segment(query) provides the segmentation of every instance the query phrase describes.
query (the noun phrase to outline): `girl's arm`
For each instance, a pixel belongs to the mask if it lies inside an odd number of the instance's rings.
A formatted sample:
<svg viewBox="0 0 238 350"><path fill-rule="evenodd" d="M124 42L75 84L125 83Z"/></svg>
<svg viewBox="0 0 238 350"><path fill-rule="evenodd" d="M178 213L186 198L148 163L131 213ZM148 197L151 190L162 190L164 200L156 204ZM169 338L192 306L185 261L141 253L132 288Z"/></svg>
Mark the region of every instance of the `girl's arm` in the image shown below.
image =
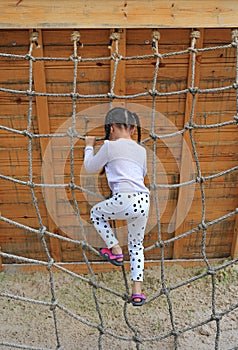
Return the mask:
<svg viewBox="0 0 238 350"><path fill-rule="evenodd" d="M108 142L105 142L96 154L95 156L94 153L94 147L96 143L96 138L91 136L87 136L85 139L85 145L86 145L84 153L84 166L87 172L95 172L105 166L105 165L108 161Z"/></svg>

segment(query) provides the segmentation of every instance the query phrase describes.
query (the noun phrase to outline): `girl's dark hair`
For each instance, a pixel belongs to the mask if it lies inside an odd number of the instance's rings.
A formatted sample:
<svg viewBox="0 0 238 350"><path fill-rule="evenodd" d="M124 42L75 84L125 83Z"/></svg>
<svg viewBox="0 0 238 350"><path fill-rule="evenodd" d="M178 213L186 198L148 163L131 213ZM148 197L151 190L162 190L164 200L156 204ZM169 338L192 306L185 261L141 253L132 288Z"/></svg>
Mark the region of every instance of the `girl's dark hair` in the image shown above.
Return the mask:
<svg viewBox="0 0 238 350"><path fill-rule="evenodd" d="M110 128L113 123L119 127L123 126L126 128L132 128L137 125L137 142L140 143L141 139L141 130L139 118L137 114L133 113L126 109L121 107L115 107L108 112L105 119L105 140L108 140L110 137Z"/></svg>
<svg viewBox="0 0 238 350"><path fill-rule="evenodd" d="M126 109L121 107L115 107L108 112L105 119L105 140L109 140L110 136L110 133L111 125L114 124L120 127L124 126L126 129L128 128L132 129L133 127L137 126L137 142L140 143L141 139L141 128L139 118L137 114L133 113ZM105 173L105 166L100 173L101 175Z"/></svg>

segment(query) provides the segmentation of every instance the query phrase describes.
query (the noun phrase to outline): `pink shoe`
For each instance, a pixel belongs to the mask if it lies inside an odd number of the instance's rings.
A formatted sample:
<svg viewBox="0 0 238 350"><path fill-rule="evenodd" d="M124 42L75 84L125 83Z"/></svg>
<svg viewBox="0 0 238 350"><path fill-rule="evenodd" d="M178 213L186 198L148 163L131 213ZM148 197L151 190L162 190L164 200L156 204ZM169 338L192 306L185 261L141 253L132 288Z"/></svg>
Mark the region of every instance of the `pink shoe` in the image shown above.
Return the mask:
<svg viewBox="0 0 238 350"><path fill-rule="evenodd" d="M131 298L133 306L140 306L144 304L146 299L146 296L143 294L132 294ZM135 299L140 299L140 301L137 301L136 303Z"/></svg>
<svg viewBox="0 0 238 350"><path fill-rule="evenodd" d="M124 255L122 254L113 254L111 249L105 248L101 248L100 250L100 254L104 257L105 257L107 261L108 261L114 265L119 266L123 266L124 262L122 261L118 261L118 259L123 259L124 257Z"/></svg>

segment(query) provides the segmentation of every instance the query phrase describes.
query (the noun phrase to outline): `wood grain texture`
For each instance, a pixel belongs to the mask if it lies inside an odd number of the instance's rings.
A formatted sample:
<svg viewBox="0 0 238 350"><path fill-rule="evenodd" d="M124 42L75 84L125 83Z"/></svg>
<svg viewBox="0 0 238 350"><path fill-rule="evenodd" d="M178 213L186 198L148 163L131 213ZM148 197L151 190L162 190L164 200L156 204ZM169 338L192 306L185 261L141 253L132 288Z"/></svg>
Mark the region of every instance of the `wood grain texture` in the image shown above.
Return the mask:
<svg viewBox="0 0 238 350"><path fill-rule="evenodd" d="M201 170L203 176L214 175L237 165L237 126L233 124L222 128L196 129L192 131ZM196 85L204 89L231 85L235 82L236 48L216 50L207 51L197 55ZM45 133L56 133L63 126L63 132L68 132L68 122L72 114L72 99L68 97L49 97L34 97L33 101L31 130L34 134ZM40 224L33 205L29 186L17 184L6 180L0 180L1 215L38 230ZM204 184L206 199L206 220L211 221L234 210L237 206L238 189L237 184L237 170L212 179L206 180ZM0 173L27 182L29 178L28 140L26 136L1 129ZM187 171L186 156L182 151L182 141L178 137L165 140L157 140L156 145L157 166L156 179L158 184L177 184L182 183ZM236 110L236 93L235 88L222 92L198 94L194 122L203 126L233 120ZM115 92L119 95L147 92L152 88L155 58L124 60L119 63ZM39 92L70 93L73 87L73 61L34 61L34 90ZM163 118L155 117L155 132L162 135L170 132L169 120L176 130L181 130L188 119L191 108L191 96L182 95L160 96L156 98L156 111L162 114ZM0 230L0 245L3 251L34 258L45 259L45 253L38 236L1 221ZM112 60L101 59L97 61L78 62L77 91L82 94L108 93L110 89ZM161 92L172 92L189 86L188 77L191 71L188 54L165 57L159 67L156 89ZM237 222L234 216L208 229L206 253L209 258L220 257L237 256ZM44 225L50 230L61 235L67 235L69 230L80 231L73 221L73 216L67 203L73 204L72 190L69 186L63 191L57 192L55 198L59 219L59 227L50 224L50 218L40 187L34 189ZM28 121L29 95L0 91L0 124L4 126L22 131L26 130ZM81 135L87 133L102 138L104 134L104 113L95 114L90 110L108 102L107 98L96 97L91 99L82 97L77 102L77 132ZM44 29L40 31L41 48L34 48L33 56L58 57L70 57L74 51L70 36L73 30L65 29ZM27 90L29 77L29 59L0 57L0 86L4 88ZM152 28L128 28L123 34L118 50L123 56L146 55L151 54ZM84 46L78 49L81 58L98 57L109 57L111 53L108 46L111 29L81 29L80 33ZM71 178L70 155L70 141L68 136L63 138L61 144L54 144L50 158L54 164L49 170L53 181L69 185ZM109 192L105 178L101 176L96 178L82 171L84 140L78 140L75 144L75 184L85 187L95 193L99 189L101 194L108 196ZM158 189L161 212L160 223L162 240L170 240L175 236L174 232L167 231L178 202L178 188L173 188L167 191ZM173 260L173 250L177 251L176 255L185 259L201 258L201 232L197 232L169 244L165 248L165 258ZM24 55L29 51L29 30L4 29L0 31L1 37L0 52ZM159 52L164 53L187 49L190 44L190 29L184 28L175 30L164 28L160 30ZM75 263L83 261L82 250L78 245L61 241L56 245L57 239L48 239L47 243L51 253L57 261ZM201 221L201 191L196 183L192 204L177 235L196 227ZM128 101L141 108L140 117L142 128L142 139L148 138L151 127L152 96L148 95ZM206 47L227 44L231 39L231 28L204 28L201 46ZM41 172L44 151L49 140L37 138L32 140L32 157L33 179L35 183L42 183ZM74 193L84 223L88 223L91 206L100 199L95 198L90 202L82 190L78 189ZM152 193L152 207L145 242L146 248L158 240L158 231L155 204ZM148 154L148 168L147 185L152 184L152 139L146 143ZM161 253L160 246L145 253L146 260L159 260ZM179 205L183 205L186 192L181 188L180 193ZM96 261L100 258L87 251L90 261ZM90 225L85 228L87 235L95 233ZM9 259L3 258L3 265L12 263ZM189 142L189 131L185 132L184 139ZM27 1L23 1L17 6L26 5ZM183 163L180 171L179 163ZM115 100L121 103L122 99Z"/></svg>
<svg viewBox="0 0 238 350"><path fill-rule="evenodd" d="M110 2L106 0L84 0L80 1L74 0L70 0L66 1L62 0L23 0L19 1L15 0L2 0L0 3L0 28L108 28L139 28L143 27L156 28L166 28L223 27L237 27L238 3L236 0L201 0L197 1L185 0L151 0L147 1L129 0L117 0Z"/></svg>

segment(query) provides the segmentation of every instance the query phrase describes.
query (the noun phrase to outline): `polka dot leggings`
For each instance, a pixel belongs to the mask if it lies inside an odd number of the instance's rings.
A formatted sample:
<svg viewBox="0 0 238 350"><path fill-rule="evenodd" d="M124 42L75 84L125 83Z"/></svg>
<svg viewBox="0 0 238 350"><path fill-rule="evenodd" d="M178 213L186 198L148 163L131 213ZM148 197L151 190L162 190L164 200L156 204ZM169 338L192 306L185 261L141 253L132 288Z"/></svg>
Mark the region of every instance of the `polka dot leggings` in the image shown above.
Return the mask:
<svg viewBox="0 0 238 350"><path fill-rule="evenodd" d="M91 220L97 231L105 242L109 249L119 243L108 221L109 220L126 220L128 228L128 248L130 257L131 277L132 281L143 281L144 261L144 250L143 246L144 234L148 217L150 202L149 194L141 192L137 193L122 193L116 194L112 197L95 205L91 210Z"/></svg>

